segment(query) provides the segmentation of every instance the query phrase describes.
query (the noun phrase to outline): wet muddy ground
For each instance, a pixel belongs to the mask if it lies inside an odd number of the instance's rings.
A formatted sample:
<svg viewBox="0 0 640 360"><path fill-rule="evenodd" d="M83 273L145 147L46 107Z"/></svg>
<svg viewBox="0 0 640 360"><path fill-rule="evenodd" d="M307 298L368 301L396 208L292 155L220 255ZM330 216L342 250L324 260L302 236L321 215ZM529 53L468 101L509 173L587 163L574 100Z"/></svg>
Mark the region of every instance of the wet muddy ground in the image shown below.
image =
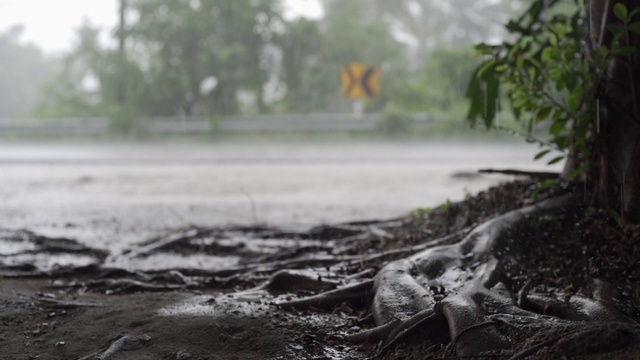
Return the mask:
<svg viewBox="0 0 640 360"><path fill-rule="evenodd" d="M2 359L320 359L401 359L452 356L445 337L436 345L424 341L417 331L381 355L378 344L354 345L347 338L372 326L370 303L355 298L330 308L284 309L281 304L332 289L370 281L385 264L433 246L458 242L475 226L501 213L530 204L536 192L539 199L552 194L534 181L517 181L470 197L463 189L473 192L513 177L475 175L472 169L484 167L517 167L519 156L528 158L530 152L494 146L484 153L478 148L473 158L457 151L457 145L440 144L432 149L422 143L384 147L362 144L355 146L303 146L297 150L281 145L239 151L232 147L187 146L181 149L123 147L87 147L87 154L63 146L52 152L16 147L0 149L2 213L6 222L0 233L0 354ZM610 282L616 308L635 321L640 320L640 230L633 227L619 228L606 214L596 213L583 219L584 211L540 237L519 254L509 254L502 260L513 291L525 290L540 296L592 296L594 279ZM593 354L580 352L580 346L563 340L577 358L636 358L640 353L640 331L637 326ZM551 345L531 354L532 358L546 358L567 352ZM449 158L444 164L431 157L436 148ZM556 190L581 194L580 186ZM606 337L598 335L592 343L601 344ZM540 339L556 335L540 332Z"/></svg>
<svg viewBox="0 0 640 360"><path fill-rule="evenodd" d="M279 304L350 284L369 281L383 265L429 247L457 242L474 226L496 215L531 203L531 195L540 189L539 183L525 181L507 184L463 201L385 221L366 221L318 226L302 231L260 226L187 227L173 230L116 253L86 246L74 239L46 237L33 232L6 230L0 234L3 265L0 269L0 354L10 359L312 359L366 359L375 357L399 359L450 356L445 337L437 347L421 338L419 331L380 355L378 344L356 345L347 340L349 335L374 326L368 316L371 304L354 299L326 309L310 307L304 310L283 309ZM606 218L597 216L578 227L564 224L575 231L560 231L565 237L542 237L518 259L511 253L504 259L511 286L518 290L528 280L535 293L554 294L580 293L588 296L594 277L612 283L617 307L636 322L640 317L638 282L638 232L635 228L617 230ZM579 346L573 354L578 358L635 358L640 352L639 329L630 328L623 343L604 346L606 352L580 354ZM565 351L554 347L541 347L533 358L545 358L545 351ZM585 233L598 241L573 246ZM50 259L68 259L67 266L61 266ZM622 250L632 256L621 259L618 255ZM603 343L600 335L592 343Z"/></svg>

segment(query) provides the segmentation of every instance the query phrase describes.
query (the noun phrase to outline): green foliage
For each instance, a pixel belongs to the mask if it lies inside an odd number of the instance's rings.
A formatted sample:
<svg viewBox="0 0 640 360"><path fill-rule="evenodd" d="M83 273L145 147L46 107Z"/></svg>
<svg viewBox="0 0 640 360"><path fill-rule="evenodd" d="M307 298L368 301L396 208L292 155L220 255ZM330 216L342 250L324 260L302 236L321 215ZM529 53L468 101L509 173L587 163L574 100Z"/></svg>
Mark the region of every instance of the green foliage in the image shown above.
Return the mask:
<svg viewBox="0 0 640 360"><path fill-rule="evenodd" d="M141 117L146 99L146 89L143 71L137 63L125 58L115 50L106 48L99 42L99 30L85 23L78 31L78 46L64 57L62 71L45 90L48 99L40 105L36 115L47 118L82 117L106 117L110 119L110 127L113 132L123 134L134 133L142 131Z"/></svg>
<svg viewBox="0 0 640 360"><path fill-rule="evenodd" d="M429 215L433 210L432 208L419 208L410 212L410 216L414 217L415 218L422 219Z"/></svg>
<svg viewBox="0 0 640 360"><path fill-rule="evenodd" d="M352 62L362 62L382 68L382 98L368 101L366 110L381 110L387 102L397 98L395 89L403 87L410 78L406 46L393 38L389 23L368 16L367 2L360 0L341 0L327 2L325 18L318 20L299 19L287 24L284 32L277 41L283 49L283 79L286 85L287 91L284 101L284 110L301 113L316 112L351 112L351 103L340 93L341 83L340 75L342 67Z"/></svg>
<svg viewBox="0 0 640 360"><path fill-rule="evenodd" d="M424 61L424 65L411 73L407 71L399 80L403 81L390 81L386 83L386 90L391 94L389 100L395 104L411 111L435 113L446 113L458 115L456 110L466 105L465 95L468 82L478 62L473 57L472 51L464 50L443 50L434 50Z"/></svg>
<svg viewBox="0 0 640 360"><path fill-rule="evenodd" d="M502 36L503 31L500 25L515 11L521 8L522 0L450 0L446 1L424 0L365 0L370 11L378 18L390 19L394 27L415 38L417 48L415 55L419 62L432 52L443 49L462 49L483 39Z"/></svg>
<svg viewBox="0 0 640 360"><path fill-rule="evenodd" d="M452 203L450 199L447 199L444 203L440 205L440 210L444 212L445 212L449 211L452 207Z"/></svg>
<svg viewBox="0 0 640 360"><path fill-rule="evenodd" d="M537 185L536 189L531 193L530 198L531 199L535 200L541 192L551 189L559 190L560 186L560 185L558 181L554 179L546 179Z"/></svg>
<svg viewBox="0 0 640 360"><path fill-rule="evenodd" d="M62 68L56 78L44 88L45 100L39 106L37 113L38 117L53 118L106 116L107 112L102 103L103 98L99 87L93 87L99 83L103 61L102 48L99 42L99 30L85 23L77 31L77 46L62 59Z"/></svg>
<svg viewBox="0 0 640 360"><path fill-rule="evenodd" d="M18 118L31 116L34 109L40 99L40 88L54 76L58 65L56 61L46 59L40 50L32 45L24 44L21 40L23 28L19 27L13 27L0 35L0 59L2 59L2 66L0 66L0 118Z"/></svg>
<svg viewBox="0 0 640 360"><path fill-rule="evenodd" d="M604 217L609 220L614 222L620 229L624 229L625 225L624 221L620 213L612 209L607 209L605 210L593 207L589 207L585 209L584 216L588 218Z"/></svg>
<svg viewBox="0 0 640 360"><path fill-rule="evenodd" d="M626 34L640 26L630 22L630 17L638 12L629 12L623 4L619 3L614 6L614 14L622 21L622 25L609 29L615 37L612 48L590 49L589 56L584 54L585 24L585 11L583 1L535 0L521 17L508 23L507 28L513 35L513 41L508 41L496 46L481 44L475 48L484 61L476 70L471 80L467 93L470 100L468 118L474 126L481 122L488 128L494 127L501 97L505 96L509 99L514 116L519 120L529 134L536 127L544 126L548 131L550 141L540 143L545 148L535 156L536 160L551 154L551 150L559 150L564 152L575 151L579 169L571 176L576 176L585 171L592 145L598 132L593 129L596 116L596 101L595 86L605 77L608 64L616 57L633 55L638 50L623 43ZM553 164L563 160L562 156L549 159L548 164Z"/></svg>
<svg viewBox="0 0 640 360"><path fill-rule="evenodd" d="M302 18L288 23L285 32L278 37L276 41L280 44L283 54L282 66L283 70L283 79L287 89L283 103L287 111L302 113L316 112L325 105L326 91L332 91L323 84L327 70L323 69L324 64L320 61L321 55L322 34L318 21Z"/></svg>
<svg viewBox="0 0 640 360"><path fill-rule="evenodd" d="M143 52L144 57L136 60L141 65L145 63L148 82L149 101L145 112L151 115L173 115L180 113L188 116L196 113L217 114L232 114L238 112L239 107L237 95L240 90L255 94L258 107L262 107L263 87L268 78L268 70L264 63L267 59L264 50L273 37L275 23L280 22L277 0L249 1L210 0L206 1L173 0L133 0L129 10L138 16L139 20L127 29L126 34L130 46ZM202 91L201 86L206 79L215 79L217 85L210 92Z"/></svg>
<svg viewBox="0 0 640 360"><path fill-rule="evenodd" d="M425 225L427 221L427 218L429 215L434 210L430 208L419 208L410 212L410 215L413 219L413 225L416 230L420 229L421 228Z"/></svg>
<svg viewBox="0 0 640 360"><path fill-rule="evenodd" d="M68 117L101 116L110 117L113 131L125 133L142 131L141 118L145 116L208 115L229 114L239 112L238 93L242 91L255 95L258 107L262 108L264 86L272 69L264 64L269 60L264 48L271 43L276 24L279 20L279 0L244 1L209 0L205 1L171 0L130 0L126 10L129 17L137 20L115 31L114 37L124 36L126 44L122 52L99 43L99 30L85 24L78 32L77 46L64 58L64 67L58 78L47 89L48 101L42 104L39 114L46 117ZM212 85L207 88L202 85L207 81Z"/></svg>
<svg viewBox="0 0 640 360"><path fill-rule="evenodd" d="M465 37L446 40L447 34L424 34L434 24L424 22L429 12L441 13L443 9L426 0L416 2L423 10L421 15L406 12L406 1L399 2L356 0L325 0L325 17L321 19L286 19L281 0L241 1L217 0L128 0L126 10L128 22L113 32L114 39L125 38L124 52L100 42L99 30L87 24L79 29L77 45L64 59L61 74L47 89L48 101L42 104L38 115L45 117L109 117L113 132L136 133L144 130L144 118L158 116L200 116L217 119L221 116L240 113L271 113L351 112L351 104L340 92L340 74L343 66L351 62L362 62L380 67L382 71L382 97L365 101L365 111L386 112L381 131L393 135L409 132L413 127L412 113L423 112L437 115L444 113L460 121L468 79L478 62L469 51L460 50L463 42L467 42L483 29L494 33L492 22L477 24L469 23L466 13L455 26L464 29ZM436 39L438 44L447 44L446 49L437 49L423 42L415 53L397 37L400 27L416 37ZM479 12L493 12L499 7L511 7L510 2L481 0ZM490 97L498 93L497 85L487 89ZM437 24L454 26L439 18ZM410 22L401 25L402 18Z"/></svg>

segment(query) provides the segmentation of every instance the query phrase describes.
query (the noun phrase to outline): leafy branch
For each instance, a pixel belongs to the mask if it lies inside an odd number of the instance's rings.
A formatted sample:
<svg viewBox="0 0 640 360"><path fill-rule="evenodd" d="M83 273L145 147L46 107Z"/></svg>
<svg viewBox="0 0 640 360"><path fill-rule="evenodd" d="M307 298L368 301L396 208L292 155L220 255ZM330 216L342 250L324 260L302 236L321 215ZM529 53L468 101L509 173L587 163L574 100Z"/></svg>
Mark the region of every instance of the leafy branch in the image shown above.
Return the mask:
<svg viewBox="0 0 640 360"><path fill-rule="evenodd" d="M587 171L586 163L597 133L593 121L598 110L596 104L598 85L606 78L608 66L613 61L637 56L637 49L629 40L629 33L640 34L640 22L632 21L640 11L640 7L629 11L623 3L616 3L612 10L620 22L607 27L613 38L610 47L602 46L595 49L585 46L587 28L585 7L583 1L535 0L521 17L508 23L506 27L514 38L499 45L478 44L475 49L483 61L476 70L469 84L467 95L470 101L468 119L473 126L482 121L487 128L495 128L499 99L508 98L513 114L525 127L530 135L536 127L545 127L551 139L537 141L544 149L535 156L536 160L545 157L553 150L559 150L574 157L576 168L583 172ZM561 161L563 156L554 158L547 163L552 164ZM635 78L632 68L627 65L630 78ZM636 115L640 113L639 105L634 103ZM634 98L636 89L632 88Z"/></svg>

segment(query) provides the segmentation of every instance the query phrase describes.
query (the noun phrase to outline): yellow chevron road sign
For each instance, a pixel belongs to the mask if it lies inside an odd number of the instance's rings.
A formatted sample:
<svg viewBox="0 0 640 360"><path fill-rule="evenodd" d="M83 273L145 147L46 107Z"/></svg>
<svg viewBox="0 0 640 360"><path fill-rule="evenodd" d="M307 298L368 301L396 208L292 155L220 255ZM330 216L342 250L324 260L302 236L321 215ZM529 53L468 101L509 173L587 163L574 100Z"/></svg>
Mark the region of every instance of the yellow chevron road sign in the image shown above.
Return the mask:
<svg viewBox="0 0 640 360"><path fill-rule="evenodd" d="M347 98L355 100L357 99L372 98L379 97L381 93L380 79L381 77L380 69L361 63L351 63L342 68L342 91Z"/></svg>

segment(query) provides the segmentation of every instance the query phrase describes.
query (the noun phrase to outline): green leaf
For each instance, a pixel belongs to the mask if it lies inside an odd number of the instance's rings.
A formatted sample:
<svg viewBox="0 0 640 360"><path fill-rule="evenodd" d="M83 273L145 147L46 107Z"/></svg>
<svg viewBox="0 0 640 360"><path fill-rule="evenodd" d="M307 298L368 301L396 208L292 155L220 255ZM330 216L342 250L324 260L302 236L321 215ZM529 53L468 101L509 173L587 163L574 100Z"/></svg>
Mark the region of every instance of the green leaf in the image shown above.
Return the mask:
<svg viewBox="0 0 640 360"><path fill-rule="evenodd" d="M540 185L540 188L543 189L547 189L553 186L557 185L557 181L553 179L546 179L548 180L544 180Z"/></svg>
<svg viewBox="0 0 640 360"><path fill-rule="evenodd" d="M517 57L516 66L519 69L521 69L524 63L524 56L521 55Z"/></svg>
<svg viewBox="0 0 640 360"><path fill-rule="evenodd" d="M489 96L486 89L485 82L481 77L480 71L489 69L486 63L477 68L471 78L465 96L470 99L470 106L467 115L467 119L471 124L471 126L476 126L478 119L483 119L488 128L490 127L491 121L487 121L486 116L490 115L485 108L485 103L489 102ZM493 70L488 70L490 71L484 75L493 74ZM495 65L495 61L491 61L488 65Z"/></svg>
<svg viewBox="0 0 640 360"><path fill-rule="evenodd" d="M495 48L495 46L491 46L487 44L483 43L479 43L481 44L476 45L474 49L476 50L476 52L482 55L489 55L493 53Z"/></svg>
<svg viewBox="0 0 640 360"><path fill-rule="evenodd" d="M553 108L549 106L547 107L541 108L536 115L536 122L540 122L548 119L549 116L553 110Z"/></svg>
<svg viewBox="0 0 640 360"><path fill-rule="evenodd" d="M538 160L545 156L546 155L550 152L552 151L550 150L544 150L535 155L534 160Z"/></svg>
<svg viewBox="0 0 640 360"><path fill-rule="evenodd" d="M485 76L485 72L489 72L492 73L495 69L496 65L496 61L494 60L489 60L483 65L479 68L476 74L477 77L481 77L481 78Z"/></svg>
<svg viewBox="0 0 640 360"><path fill-rule="evenodd" d="M638 50L636 47L632 46L628 46L617 49L611 51L610 54L615 57L633 55L637 54Z"/></svg>
<svg viewBox="0 0 640 360"><path fill-rule="evenodd" d="M552 165L557 163L564 159L564 156L559 156L557 157L556 157L551 160L546 164L548 165Z"/></svg>
<svg viewBox="0 0 640 360"><path fill-rule="evenodd" d="M520 44L518 43L516 43L511 49L508 54L507 57L507 59L511 59L518 51L520 47Z"/></svg>
<svg viewBox="0 0 640 360"><path fill-rule="evenodd" d="M628 30L631 32L636 33L634 34L640 35L640 22L634 22L628 26Z"/></svg>
<svg viewBox="0 0 640 360"><path fill-rule="evenodd" d="M524 108L527 103L528 105L529 101L529 97L527 96L523 96L521 97L515 98L513 102L513 106L516 108Z"/></svg>
<svg viewBox="0 0 640 360"><path fill-rule="evenodd" d="M554 122L549 130L549 133L554 136L556 136L558 135L565 129L566 121L562 120L560 120Z"/></svg>
<svg viewBox="0 0 640 360"><path fill-rule="evenodd" d="M561 136L556 136L553 140L553 142L557 144L558 148L562 149L566 149L569 145L571 141L571 140L569 136L563 136L565 135Z"/></svg>
<svg viewBox="0 0 640 360"><path fill-rule="evenodd" d="M492 125L497 112L497 102L499 95L499 79L495 78L487 80L486 89L486 100L484 117L486 127L490 128Z"/></svg>
<svg viewBox="0 0 640 360"><path fill-rule="evenodd" d="M583 94L583 90L580 88L576 88L568 95L567 100L568 106L570 111L575 112L579 109L580 103L582 99Z"/></svg>
<svg viewBox="0 0 640 360"><path fill-rule="evenodd" d="M563 78L559 78L560 74L557 73L552 71L551 78L557 78L555 86L556 90L556 91L560 92L566 88L566 80Z"/></svg>
<svg viewBox="0 0 640 360"><path fill-rule="evenodd" d="M544 63L551 61L552 56L553 48L549 47L545 47L542 51L541 56L541 61Z"/></svg>
<svg viewBox="0 0 640 360"><path fill-rule="evenodd" d="M550 44L554 47L558 47L558 39L556 35L557 34L550 34L549 36L549 40Z"/></svg>
<svg viewBox="0 0 640 360"><path fill-rule="evenodd" d="M507 71L510 68L507 65L503 64L499 65L494 67L494 71L500 73Z"/></svg>
<svg viewBox="0 0 640 360"><path fill-rule="evenodd" d="M620 20L624 22L626 22L628 18L629 15L627 7L622 3L619 2L614 5L613 11L616 17Z"/></svg>

